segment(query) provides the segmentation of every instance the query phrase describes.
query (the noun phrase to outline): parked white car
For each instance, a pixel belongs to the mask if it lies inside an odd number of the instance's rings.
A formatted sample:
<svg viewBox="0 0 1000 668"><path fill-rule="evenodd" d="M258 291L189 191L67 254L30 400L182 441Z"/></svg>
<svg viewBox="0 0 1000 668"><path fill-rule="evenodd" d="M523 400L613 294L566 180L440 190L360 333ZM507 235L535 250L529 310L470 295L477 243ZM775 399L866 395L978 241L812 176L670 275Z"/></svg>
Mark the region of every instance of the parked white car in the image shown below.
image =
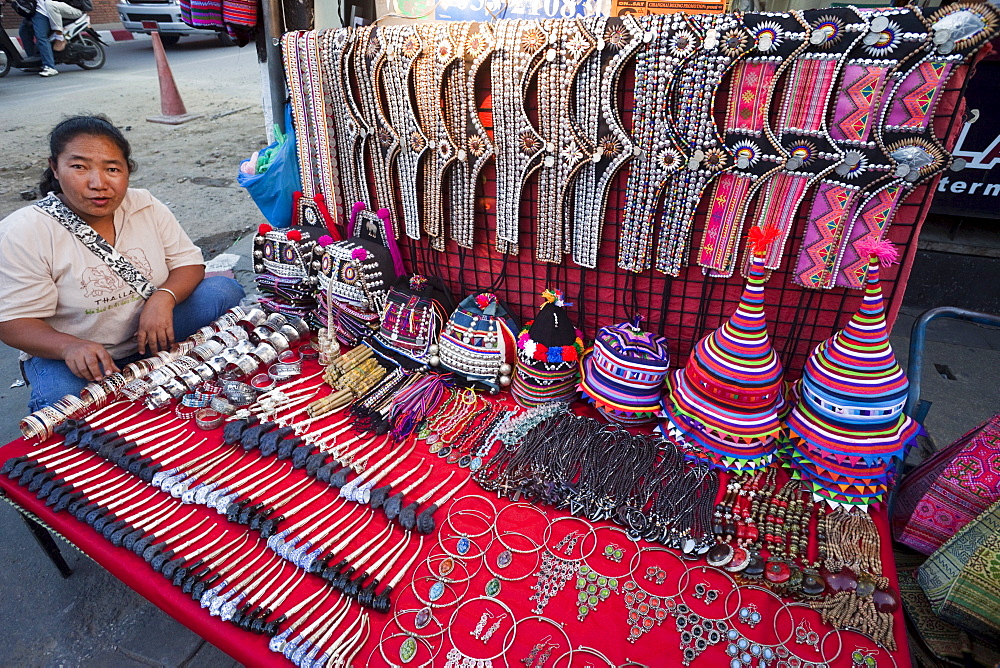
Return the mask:
<svg viewBox="0 0 1000 668"><path fill-rule="evenodd" d="M166 46L171 46L177 43L182 36L191 35L203 36L217 35L220 42L227 47L235 43L228 34L209 29L194 28L182 21L180 8L177 0L141 0L134 2L124 0L116 5L123 27L134 34L148 34L159 31L162 43Z"/></svg>

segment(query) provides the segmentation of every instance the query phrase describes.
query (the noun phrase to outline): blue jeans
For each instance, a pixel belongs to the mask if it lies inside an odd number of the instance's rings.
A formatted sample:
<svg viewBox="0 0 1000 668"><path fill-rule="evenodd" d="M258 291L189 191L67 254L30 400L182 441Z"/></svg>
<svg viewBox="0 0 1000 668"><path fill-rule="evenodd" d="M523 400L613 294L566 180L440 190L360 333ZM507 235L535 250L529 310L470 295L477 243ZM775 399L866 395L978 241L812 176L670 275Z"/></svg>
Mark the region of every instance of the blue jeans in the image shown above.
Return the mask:
<svg viewBox="0 0 1000 668"><path fill-rule="evenodd" d="M31 19L23 19L19 29L19 35L27 57L33 57L36 52L40 54L43 66L54 68L55 64L54 52L49 37L50 25L48 17L36 11Z"/></svg>
<svg viewBox="0 0 1000 668"><path fill-rule="evenodd" d="M174 307L173 318L175 340L181 341L189 337L200 328L211 323L231 308L239 304L245 293L238 282L229 277L215 276L204 279L186 300ZM63 360L32 357L23 363L23 373L26 381L31 387L31 396L28 407L29 412L33 412L60 399L68 394L78 395L88 381L73 374ZM114 361L119 368L142 357L136 354Z"/></svg>

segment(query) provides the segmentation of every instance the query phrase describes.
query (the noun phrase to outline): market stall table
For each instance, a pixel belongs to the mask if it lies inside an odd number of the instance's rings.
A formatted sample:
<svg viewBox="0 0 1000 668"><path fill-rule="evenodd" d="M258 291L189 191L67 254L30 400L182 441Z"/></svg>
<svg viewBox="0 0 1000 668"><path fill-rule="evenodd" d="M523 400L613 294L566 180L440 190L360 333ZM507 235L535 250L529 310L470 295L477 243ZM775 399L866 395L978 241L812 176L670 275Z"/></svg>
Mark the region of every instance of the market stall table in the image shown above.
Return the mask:
<svg viewBox="0 0 1000 668"><path fill-rule="evenodd" d="M853 658L871 656L880 666L886 656L892 665L909 666L901 608L894 613L894 634L898 650L890 653L854 631L834 632L820 621L819 614L802 606L781 609L774 596L761 588L740 587L734 595L728 575L699 561L683 562L674 550L645 550L629 577L630 560L635 556L634 545L621 533L603 530L613 524L597 522L594 543L587 535L572 556L588 556L587 564L619 580L618 588L579 621L575 575L551 599L540 614L562 623L560 631L535 616L534 603L528 599L537 580L532 562L544 554L512 534L519 532L538 542L548 534L547 546L552 550L560 533L584 528L586 521L543 506L525 507L486 493L470 480L458 494L459 511L448 524L448 507L435 512L436 532L422 541L421 554L393 591L390 614L369 611L372 633L354 660L354 665L394 665L400 662L400 646L406 638L398 624L412 628L412 618L426 602L433 572L450 553L455 556L461 533L472 537L468 558L484 552L491 561L487 568L473 557L451 574L450 593L437 600L433 620L421 633L436 653L431 665L444 666L453 645L473 657L485 658L507 649L508 666L522 660L548 635L549 665L592 665L599 656L575 651L572 661L552 662L571 646L595 649L617 665L632 661L651 666L681 665L683 658L676 618L667 612L656 618L656 605L668 608L679 601L705 619L737 616L737 608L755 605L763 620L754 627L729 621L750 648L755 644L774 647L782 642L804 662L821 662L823 655L804 641L796 642L795 625L817 632L818 646L833 666L851 666ZM213 644L248 666L289 665L285 658L268 650L268 638L241 630L209 614L129 550L114 545L66 512L54 513L15 480L0 475L0 489L16 505L74 544L130 587ZM413 493L413 498L438 485L453 472L452 483L466 472L430 456L422 441L396 468L397 473L411 469L423 459L433 460L433 472ZM500 544L473 535L495 536L500 531L514 554L507 568L518 581L503 581L496 597L506 608L485 599L485 587L495 574L509 575L495 566ZM208 519L218 527L203 543L229 532L213 545L216 549L248 531L201 505L177 514L196 513L189 523ZM872 513L879 531L884 574L895 589L896 577L884 509ZM629 643L630 623L625 601L628 593L633 611L653 600L650 630ZM334 501L334 491L321 495L322 484L313 480L294 496L295 502L321 497L295 517L303 517ZM482 617L489 614L487 628L508 609L520 621L515 632L505 619L486 644L470 635ZM220 453L240 448L221 444L221 428L204 433L189 423L190 445L207 436L209 440L188 458L216 446ZM327 585L315 575L307 575L280 607L285 610ZM739 663L741 656L726 656L727 640L720 637L718 644L709 644L699 659ZM386 517L376 513L350 547L361 544L386 529ZM19 440L2 447L2 461L39 450L40 445ZM617 563L598 554L613 535L625 553ZM490 514L487 503L467 495L481 495L503 513L498 526L489 526L478 513ZM412 666L428 662L428 645L418 641ZM303 572L284 561L282 582L295 580ZM409 562L417 540L413 537L392 572ZM291 471L281 487L303 484L304 471ZM347 629L362 608L352 601L341 629ZM702 589L720 592L710 605L694 594ZM260 472L274 460L249 453L259 459L250 470ZM399 545L405 534L397 525L386 545ZM310 425L313 432L342 418L338 414ZM148 420L154 413L130 407L129 417ZM756 666L761 656L740 652ZM547 532L538 508L549 522L558 519ZM100 461L91 452L81 462ZM663 570L659 584L654 574L656 567ZM108 463L106 478L115 476ZM436 555L428 566L423 557ZM58 436L41 445L58 443ZM660 547L643 542L642 547Z"/></svg>

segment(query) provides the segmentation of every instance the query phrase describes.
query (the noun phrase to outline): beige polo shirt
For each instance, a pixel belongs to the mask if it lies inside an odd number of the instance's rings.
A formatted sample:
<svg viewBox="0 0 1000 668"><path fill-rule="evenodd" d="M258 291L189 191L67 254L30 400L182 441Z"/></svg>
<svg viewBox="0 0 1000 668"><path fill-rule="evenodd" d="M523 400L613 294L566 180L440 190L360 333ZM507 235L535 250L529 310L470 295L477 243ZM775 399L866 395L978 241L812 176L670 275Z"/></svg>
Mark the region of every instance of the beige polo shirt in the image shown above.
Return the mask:
<svg viewBox="0 0 1000 668"><path fill-rule="evenodd" d="M144 300L109 267L61 224L33 205L17 211L0 221L0 322L23 318L40 318L58 331L103 344L115 360L137 352L135 337ZM129 189L114 218L116 237L115 246L153 285L162 286L173 268L204 263L202 255L166 206L144 189Z"/></svg>

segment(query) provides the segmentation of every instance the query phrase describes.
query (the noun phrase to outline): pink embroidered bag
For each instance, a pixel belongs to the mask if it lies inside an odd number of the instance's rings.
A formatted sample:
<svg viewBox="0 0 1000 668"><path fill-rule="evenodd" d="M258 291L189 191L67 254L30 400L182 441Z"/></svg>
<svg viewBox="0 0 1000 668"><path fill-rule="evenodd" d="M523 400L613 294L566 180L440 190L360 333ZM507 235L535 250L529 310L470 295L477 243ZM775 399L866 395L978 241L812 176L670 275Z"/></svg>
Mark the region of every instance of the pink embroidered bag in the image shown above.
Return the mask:
<svg viewBox="0 0 1000 668"><path fill-rule="evenodd" d="M897 540L924 554L931 554L958 531L1000 498L1000 415L996 415L926 461L918 468L905 477L898 490L892 521L894 535Z"/></svg>

